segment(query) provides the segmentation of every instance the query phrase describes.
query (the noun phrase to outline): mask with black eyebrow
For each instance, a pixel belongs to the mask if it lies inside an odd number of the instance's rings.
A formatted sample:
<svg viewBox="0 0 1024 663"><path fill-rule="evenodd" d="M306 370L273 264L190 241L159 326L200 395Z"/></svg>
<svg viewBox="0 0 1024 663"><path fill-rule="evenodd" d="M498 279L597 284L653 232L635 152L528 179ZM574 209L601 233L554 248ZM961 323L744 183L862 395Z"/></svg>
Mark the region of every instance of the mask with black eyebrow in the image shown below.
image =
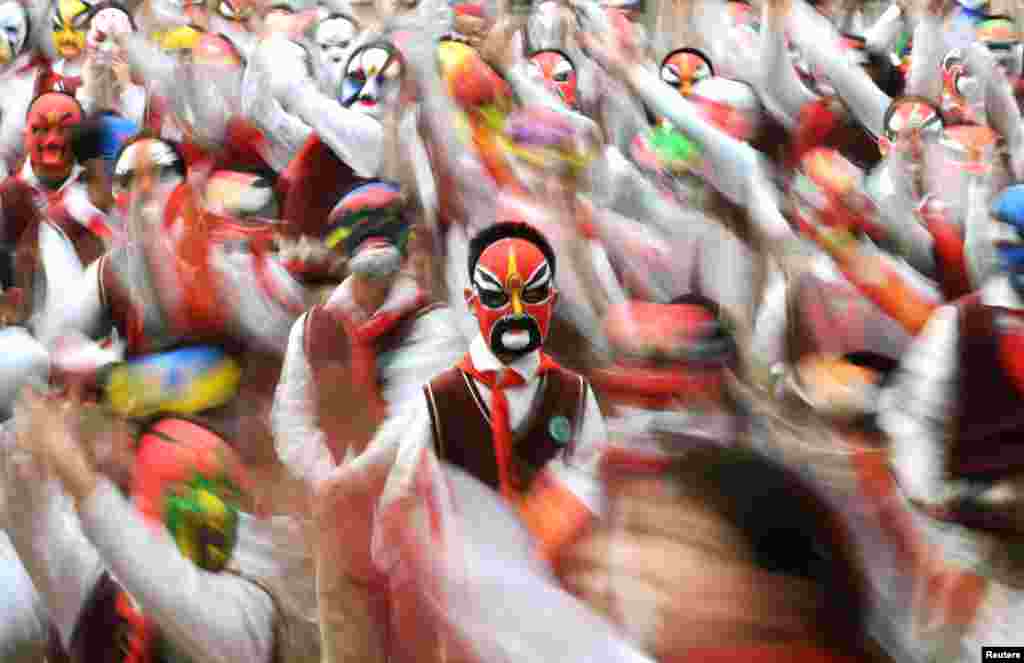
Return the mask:
<svg viewBox="0 0 1024 663"><path fill-rule="evenodd" d="M543 253L535 244L520 238L510 237L496 241L481 253L472 273L473 287L469 303L478 321L481 332L492 351L498 356L521 356L539 349L547 336L553 311L555 296L551 267Z"/></svg>

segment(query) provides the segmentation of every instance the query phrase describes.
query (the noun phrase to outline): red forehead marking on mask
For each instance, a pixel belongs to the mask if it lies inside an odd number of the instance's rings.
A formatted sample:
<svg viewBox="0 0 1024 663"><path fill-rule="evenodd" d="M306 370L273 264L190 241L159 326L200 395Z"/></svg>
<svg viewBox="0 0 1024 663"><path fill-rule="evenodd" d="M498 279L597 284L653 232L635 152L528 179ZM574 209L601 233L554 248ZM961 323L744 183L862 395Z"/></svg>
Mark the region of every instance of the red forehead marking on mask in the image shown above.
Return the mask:
<svg viewBox="0 0 1024 663"><path fill-rule="evenodd" d="M522 287L535 273L540 266L546 263L546 259L542 251L531 242L518 238L504 238L487 247L481 254L478 264L492 274L507 289Z"/></svg>

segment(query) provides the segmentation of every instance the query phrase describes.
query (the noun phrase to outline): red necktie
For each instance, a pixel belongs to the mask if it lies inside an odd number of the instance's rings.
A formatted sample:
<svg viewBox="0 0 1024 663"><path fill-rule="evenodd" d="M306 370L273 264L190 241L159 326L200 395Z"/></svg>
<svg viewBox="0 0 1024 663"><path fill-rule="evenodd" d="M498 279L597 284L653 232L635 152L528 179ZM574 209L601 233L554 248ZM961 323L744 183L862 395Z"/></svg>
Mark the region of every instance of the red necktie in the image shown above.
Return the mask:
<svg viewBox="0 0 1024 663"><path fill-rule="evenodd" d="M506 498L514 501L515 495L511 474L512 438L509 420L509 410L507 398L504 392L505 387L524 385L526 380L509 368L502 370L500 380L497 371L479 371L473 364L470 356L466 355L459 364L460 369L488 387L492 392L491 415L491 422L493 441L498 465L501 493ZM541 375L559 366L550 356L542 353L537 375Z"/></svg>
<svg viewBox="0 0 1024 663"><path fill-rule="evenodd" d="M357 324L345 317L346 326L351 342L353 380L355 384L363 386L374 407L383 408L384 402L380 394L377 381L376 341L394 329L410 313L423 307L427 302L427 296L423 293L419 293L408 305L395 310L377 314L362 324Z"/></svg>

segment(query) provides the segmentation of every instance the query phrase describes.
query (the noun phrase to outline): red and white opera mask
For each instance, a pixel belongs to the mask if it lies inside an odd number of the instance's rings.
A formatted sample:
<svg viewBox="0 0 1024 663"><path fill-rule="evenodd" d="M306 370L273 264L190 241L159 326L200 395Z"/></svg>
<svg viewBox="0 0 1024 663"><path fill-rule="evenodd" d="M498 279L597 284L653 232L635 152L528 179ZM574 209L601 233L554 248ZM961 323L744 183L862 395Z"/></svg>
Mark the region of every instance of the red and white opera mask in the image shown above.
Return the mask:
<svg viewBox="0 0 1024 663"><path fill-rule="evenodd" d="M74 162L74 158L71 147L71 130L83 120L80 105L69 95L63 93L51 92L42 95L35 100L30 108L26 125L26 145L33 171L42 178L55 179L63 179L69 175Z"/></svg>
<svg viewBox="0 0 1024 663"><path fill-rule="evenodd" d="M561 99L568 107L572 108L576 107L577 91L577 75L573 63L565 53L554 49L548 49L535 52L530 58L531 66L531 72L535 78L542 80L546 88Z"/></svg>
<svg viewBox="0 0 1024 663"><path fill-rule="evenodd" d="M664 58L660 71L660 75L663 82L675 88L685 97L690 96L693 86L702 81L715 75L709 59L698 50L689 48L681 48L670 53Z"/></svg>
<svg viewBox="0 0 1024 663"><path fill-rule="evenodd" d="M499 356L521 356L540 348L547 336L557 296L552 267L540 248L530 241L516 237L507 237L492 243L480 255L472 275L472 289L467 291L467 302L477 318L480 330L492 351Z"/></svg>

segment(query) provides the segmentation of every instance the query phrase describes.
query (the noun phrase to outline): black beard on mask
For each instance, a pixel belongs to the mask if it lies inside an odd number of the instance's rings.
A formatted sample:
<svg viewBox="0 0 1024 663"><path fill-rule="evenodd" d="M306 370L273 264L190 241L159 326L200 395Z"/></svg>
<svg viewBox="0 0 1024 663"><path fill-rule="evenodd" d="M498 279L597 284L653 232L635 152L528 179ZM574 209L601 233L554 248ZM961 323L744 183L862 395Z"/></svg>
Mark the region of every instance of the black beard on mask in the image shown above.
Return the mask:
<svg viewBox="0 0 1024 663"><path fill-rule="evenodd" d="M491 330L489 342L490 348L495 355L521 357L540 348L543 342L538 323L532 317L524 315L508 315L496 321ZM502 338L505 332L528 331L530 338L529 343L521 349L515 349L507 348L503 343Z"/></svg>

